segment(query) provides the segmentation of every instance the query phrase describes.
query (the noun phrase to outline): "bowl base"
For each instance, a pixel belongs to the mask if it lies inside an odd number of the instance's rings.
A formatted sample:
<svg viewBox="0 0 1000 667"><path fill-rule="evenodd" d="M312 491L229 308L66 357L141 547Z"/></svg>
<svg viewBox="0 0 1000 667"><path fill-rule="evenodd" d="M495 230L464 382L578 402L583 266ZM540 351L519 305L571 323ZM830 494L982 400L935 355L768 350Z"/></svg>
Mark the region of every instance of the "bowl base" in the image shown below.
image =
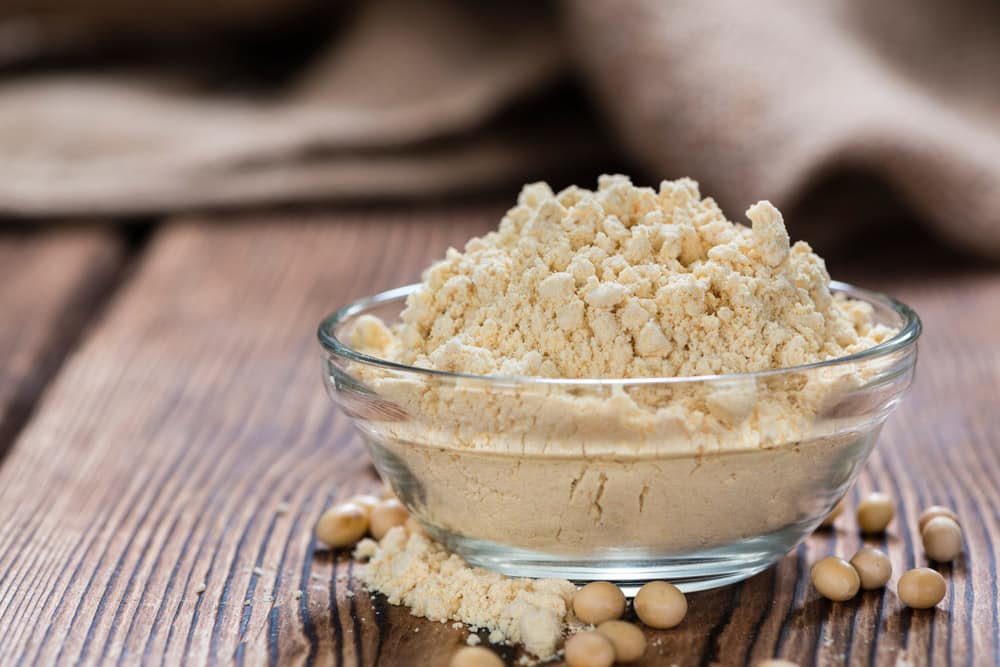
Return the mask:
<svg viewBox="0 0 1000 667"><path fill-rule="evenodd" d="M627 596L632 596L644 583L654 580L669 581L685 592L707 590L742 581L770 567L796 546L809 531L797 524L767 535L742 540L725 546L677 555L667 556L630 550L608 550L597 557L580 558L569 555L561 556L526 550L462 536L428 526L434 538L464 558L468 563L515 577L544 578L563 578L581 584L591 581L609 581L618 585Z"/></svg>

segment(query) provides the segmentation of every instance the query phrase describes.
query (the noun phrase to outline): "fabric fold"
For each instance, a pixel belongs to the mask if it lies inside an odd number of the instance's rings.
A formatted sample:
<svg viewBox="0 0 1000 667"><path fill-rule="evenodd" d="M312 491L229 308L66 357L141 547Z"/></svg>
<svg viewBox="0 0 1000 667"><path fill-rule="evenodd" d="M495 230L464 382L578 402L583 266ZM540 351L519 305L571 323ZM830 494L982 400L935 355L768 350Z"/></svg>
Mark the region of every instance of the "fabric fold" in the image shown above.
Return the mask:
<svg viewBox="0 0 1000 667"><path fill-rule="evenodd" d="M437 197L573 172L607 170L620 151L640 169L637 181L692 176L733 216L764 197L808 220L824 212L810 210L811 197L845 172L874 176L942 238L979 253L1000 256L1000 14L1000 5L984 0L963 0L957 3L766 0L762 3L631 0L565 0L560 4L382 0L335 4L305 21L320 3L235 0L208 9L187 0L173 0L142 18L123 0L90 0L74 4L74 15L57 14L46 0L28 0L0 11L0 213L23 217L155 213L202 207L388 197ZM226 56L250 79L273 58L252 46L271 30L307 56L291 57L281 75L255 87L205 85L213 51L186 54L178 29L228 24L259 39L230 44ZM115 30L135 42L147 34L169 33L174 51L151 58L89 62L79 54L104 49ZM842 187L844 228L872 222L875 210L851 187ZM290 27L294 16L317 45L309 52ZM563 94L568 80L583 84L588 102ZM11 66L20 52L30 65ZM187 55L186 69L169 66Z"/></svg>

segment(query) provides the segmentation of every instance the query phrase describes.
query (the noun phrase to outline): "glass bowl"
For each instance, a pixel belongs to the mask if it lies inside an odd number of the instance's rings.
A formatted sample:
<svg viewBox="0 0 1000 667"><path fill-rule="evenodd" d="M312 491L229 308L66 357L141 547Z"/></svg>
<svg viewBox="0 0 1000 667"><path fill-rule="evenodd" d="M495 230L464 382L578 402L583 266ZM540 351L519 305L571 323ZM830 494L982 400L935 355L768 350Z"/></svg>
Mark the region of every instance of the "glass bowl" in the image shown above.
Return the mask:
<svg viewBox="0 0 1000 667"><path fill-rule="evenodd" d="M921 324L914 311L892 298L841 283L831 283L832 292L871 304L876 322L899 330L894 336L863 352L819 363L744 374L623 380L475 376L407 366L364 354L348 345L353 326L366 314L394 323L416 284L353 302L322 321L318 334L324 350L324 379L329 395L354 422L383 478L432 536L471 563L515 576L614 581L629 591L648 580L667 579L688 592L740 581L770 566L810 534L852 484L871 451L884 422L912 384Z"/></svg>

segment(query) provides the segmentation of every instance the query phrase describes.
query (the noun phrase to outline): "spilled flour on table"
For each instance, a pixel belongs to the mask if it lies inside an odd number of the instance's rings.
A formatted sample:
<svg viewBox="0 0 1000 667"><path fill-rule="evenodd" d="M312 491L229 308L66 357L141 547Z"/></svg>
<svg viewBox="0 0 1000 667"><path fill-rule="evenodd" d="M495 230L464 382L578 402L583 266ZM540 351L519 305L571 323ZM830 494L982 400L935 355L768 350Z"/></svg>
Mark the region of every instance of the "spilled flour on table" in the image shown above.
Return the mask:
<svg viewBox="0 0 1000 667"><path fill-rule="evenodd" d="M554 656L565 631L578 623L572 613L572 599L577 587L567 580L514 578L469 565L461 558L420 532L409 533L401 526L390 530L380 542L365 540L358 544L356 557L370 559L358 576L369 589L384 594L391 604L405 604L413 615L441 622L458 621L490 632L489 640L494 643L520 643L529 652L541 658Z"/></svg>

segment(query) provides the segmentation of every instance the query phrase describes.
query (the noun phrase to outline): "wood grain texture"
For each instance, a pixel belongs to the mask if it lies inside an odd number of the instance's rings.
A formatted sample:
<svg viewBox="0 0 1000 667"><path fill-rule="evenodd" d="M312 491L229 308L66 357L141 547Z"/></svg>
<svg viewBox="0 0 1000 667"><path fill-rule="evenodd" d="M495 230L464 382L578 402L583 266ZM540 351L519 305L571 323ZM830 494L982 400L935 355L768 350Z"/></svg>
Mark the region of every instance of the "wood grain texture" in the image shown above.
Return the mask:
<svg viewBox="0 0 1000 667"><path fill-rule="evenodd" d="M464 209L441 215L369 214L308 221L286 220L208 227L195 222L168 227L149 244L147 259L61 374L0 471L0 570L6 577L0 593L0 663L130 662L147 655L169 664L248 659L253 665L270 656L325 663L365 645L360 624L345 611L365 604L358 597L339 614L328 600L344 597L351 586L334 578L335 558L314 555L310 524L329 501L375 480L362 449L323 392L315 328L322 316L345 300L416 277L421 266L474 229L481 231L495 219L498 210Z"/></svg>
<svg viewBox="0 0 1000 667"><path fill-rule="evenodd" d="M4 453L30 412L40 393L98 304L123 260L123 247L107 228L78 227L43 231L8 230L0 233L0 391L0 457Z"/></svg>
<svg viewBox="0 0 1000 667"><path fill-rule="evenodd" d="M146 259L92 335L63 371L0 473L0 662L197 664L444 665L466 631L418 619L359 588L348 554L317 550L310 525L331 500L377 484L361 445L321 390L314 326L325 312L350 298L412 280L428 260L495 223L498 207L468 207L433 211L282 216L219 226L185 223L168 226L151 242ZM965 522L966 557L944 569L951 593L934 612L901 609L891 587L840 605L818 599L808 584L808 565L829 552L849 556L861 542L848 516L833 531L816 534L774 568L739 585L690 596L690 615L675 631L654 632L643 665L745 664L776 655L804 664L999 664L997 557L1000 509L1000 410L1000 273L985 271L914 272L904 264L889 273L866 273L845 262L842 274L896 294L916 307L927 323L915 390L890 423L853 496L878 487L899 499L899 515L885 538L865 541L888 550L897 572L923 562L914 518L924 505L953 504ZM513 649L497 648L511 662L518 656Z"/></svg>

